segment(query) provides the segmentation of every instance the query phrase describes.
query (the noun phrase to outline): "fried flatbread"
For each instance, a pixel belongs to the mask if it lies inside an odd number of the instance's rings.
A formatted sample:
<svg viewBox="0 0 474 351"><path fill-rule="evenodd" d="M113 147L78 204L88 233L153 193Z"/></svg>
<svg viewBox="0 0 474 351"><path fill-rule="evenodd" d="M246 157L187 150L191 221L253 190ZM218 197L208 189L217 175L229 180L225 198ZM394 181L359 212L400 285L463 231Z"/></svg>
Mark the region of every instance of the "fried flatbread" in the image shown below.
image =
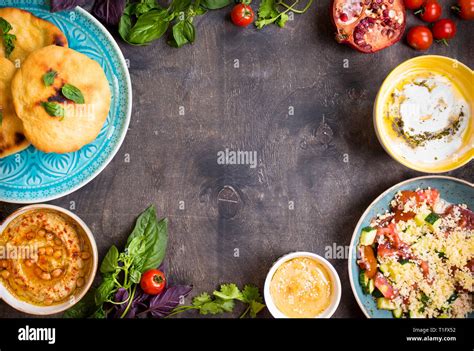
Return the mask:
<svg viewBox="0 0 474 351"><path fill-rule="evenodd" d="M12 83L12 92L15 109L24 126L26 138L40 151L60 153L72 152L95 140L107 117L111 101L111 92L107 78L99 63L76 51L68 48L52 45L38 50L30 54L16 74ZM66 98L62 89L66 84L71 85L79 89L84 98L84 103L78 103ZM51 85L47 86L43 79L44 75L49 72L55 72L56 76ZM45 106L50 104L64 111L55 116Z"/></svg>
<svg viewBox="0 0 474 351"><path fill-rule="evenodd" d="M21 120L17 116L13 104L11 92L11 82L16 70L14 64L8 60L0 57L0 141L0 159L20 151L28 147L29 143L25 137L23 127Z"/></svg>
<svg viewBox="0 0 474 351"><path fill-rule="evenodd" d="M16 40L14 41L15 47L8 58L13 62L20 59L20 65L31 52L46 46L55 45L66 47L68 46L68 41L64 34L60 29L50 22L37 17L25 10L14 8L0 8L0 17L4 18L13 27L9 33L16 36ZM0 57L6 57L4 42L0 39Z"/></svg>

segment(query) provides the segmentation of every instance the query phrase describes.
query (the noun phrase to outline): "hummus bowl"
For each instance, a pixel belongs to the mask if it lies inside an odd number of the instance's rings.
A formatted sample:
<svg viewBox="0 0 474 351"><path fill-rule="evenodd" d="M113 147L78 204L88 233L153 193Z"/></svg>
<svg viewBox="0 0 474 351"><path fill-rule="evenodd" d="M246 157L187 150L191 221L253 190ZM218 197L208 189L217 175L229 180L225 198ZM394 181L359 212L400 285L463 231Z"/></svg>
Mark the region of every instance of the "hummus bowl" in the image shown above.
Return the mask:
<svg viewBox="0 0 474 351"><path fill-rule="evenodd" d="M340 279L334 267L324 258L316 254L308 252L294 252L283 256L274 263L266 277L264 289L264 296L267 307L274 318L329 318L336 312L341 296L341 284Z"/></svg>
<svg viewBox="0 0 474 351"><path fill-rule="evenodd" d="M91 231L83 221L73 213L60 207L42 204L23 207L11 214L0 227L0 298L14 308L25 313L36 315L48 315L60 313L68 309L81 300L89 289L94 279L98 263L98 254L96 244Z"/></svg>

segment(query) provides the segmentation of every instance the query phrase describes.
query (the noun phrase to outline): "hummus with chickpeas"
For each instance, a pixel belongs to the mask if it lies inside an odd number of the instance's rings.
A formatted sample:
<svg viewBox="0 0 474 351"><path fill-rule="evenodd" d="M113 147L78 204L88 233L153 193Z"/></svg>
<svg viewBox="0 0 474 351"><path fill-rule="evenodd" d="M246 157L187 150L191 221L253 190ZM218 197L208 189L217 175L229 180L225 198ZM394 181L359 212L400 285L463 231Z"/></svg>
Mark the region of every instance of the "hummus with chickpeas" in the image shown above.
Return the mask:
<svg viewBox="0 0 474 351"><path fill-rule="evenodd" d="M11 293L21 300L35 305L44 306L61 303L75 295L81 290L91 272L92 266L92 248L86 235L72 219L61 213L50 209L41 209L28 211L14 219L0 235L0 246L6 248L7 257L0 260L0 276L3 283ZM30 250L19 250L26 247ZM23 255L17 253L22 251Z"/></svg>

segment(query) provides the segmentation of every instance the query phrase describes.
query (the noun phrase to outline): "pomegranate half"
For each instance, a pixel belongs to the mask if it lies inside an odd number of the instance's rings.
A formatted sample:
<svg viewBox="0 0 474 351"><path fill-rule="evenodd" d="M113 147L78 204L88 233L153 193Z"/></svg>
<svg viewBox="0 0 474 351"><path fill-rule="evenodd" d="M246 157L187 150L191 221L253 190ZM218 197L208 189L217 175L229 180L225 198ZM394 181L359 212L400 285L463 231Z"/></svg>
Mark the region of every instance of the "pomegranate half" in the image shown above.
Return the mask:
<svg viewBox="0 0 474 351"><path fill-rule="evenodd" d="M334 0L332 8L332 19L337 29L336 38L337 42L347 44L364 53L372 53L383 49L392 45L401 39L406 26L406 14L403 0Z"/></svg>

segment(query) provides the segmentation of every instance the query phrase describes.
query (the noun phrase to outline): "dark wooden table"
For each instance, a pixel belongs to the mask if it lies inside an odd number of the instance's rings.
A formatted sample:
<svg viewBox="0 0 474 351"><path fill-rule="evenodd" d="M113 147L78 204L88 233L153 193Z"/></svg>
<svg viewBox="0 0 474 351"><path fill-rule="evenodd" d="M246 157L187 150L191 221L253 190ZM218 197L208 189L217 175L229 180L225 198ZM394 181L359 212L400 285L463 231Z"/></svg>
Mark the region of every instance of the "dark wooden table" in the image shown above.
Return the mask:
<svg viewBox="0 0 474 351"><path fill-rule="evenodd" d="M193 295L205 291L211 291L223 282L252 283L262 288L267 272L274 261L282 255L295 250L309 251L325 256L327 246L348 246L357 221L365 209L382 191L398 182L421 174L406 168L390 158L378 143L372 124L372 107L378 89L386 75L401 62L419 54L401 42L377 54L365 55L336 43L329 13L329 0L315 2L307 14L298 16L283 29L273 26L261 30L236 28L228 19L228 9L215 11L197 19L197 39L194 45L177 49L169 48L163 39L149 47L131 47L117 39L130 66L134 97L133 114L125 142L113 161L97 178L77 192L51 203L74 210L94 231L101 258L112 244L123 245L139 213L152 203L156 205L159 215L170 219L170 240L166 261L172 282L194 284ZM474 67L473 23L457 21L459 33L449 46L435 45L426 53L450 56ZM330 259L340 275L343 291L336 317L363 317L350 288L346 259ZM258 163L256 169L245 165L218 165L217 153L226 149L257 151ZM474 180L473 162L449 174L470 181ZM26 316L0 302L0 317ZM1 203L0 220L20 206ZM420 22L409 14L409 24Z"/></svg>

